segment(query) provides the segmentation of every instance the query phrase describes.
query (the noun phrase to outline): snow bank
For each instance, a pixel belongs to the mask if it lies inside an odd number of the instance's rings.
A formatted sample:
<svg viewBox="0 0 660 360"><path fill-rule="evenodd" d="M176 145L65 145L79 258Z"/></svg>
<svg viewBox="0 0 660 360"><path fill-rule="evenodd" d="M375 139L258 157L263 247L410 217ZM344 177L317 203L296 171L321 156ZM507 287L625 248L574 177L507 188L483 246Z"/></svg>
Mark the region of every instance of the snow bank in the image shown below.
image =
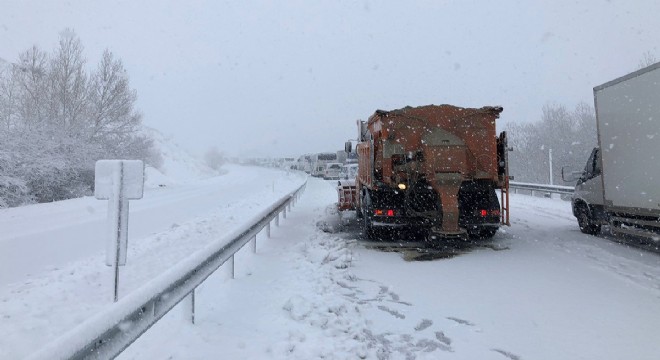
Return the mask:
<svg viewBox="0 0 660 360"><path fill-rule="evenodd" d="M105 226L107 202L86 198L3 210L0 214L0 258L0 358L21 358L97 313L101 309L112 304L113 269L104 265ZM120 299L204 246L224 236L304 181L305 177L293 172L287 173L279 170L228 165L226 175L164 188L146 189L144 199L130 203L131 210L127 265L120 269Z"/></svg>
<svg viewBox="0 0 660 360"><path fill-rule="evenodd" d="M170 136L166 136L156 129L144 127L144 133L154 141L154 146L159 149L163 157L163 165L158 169L151 167L147 167L146 172L146 181L145 186L151 187L168 186L207 178L222 174L207 166L201 159L191 155L188 151L177 144Z"/></svg>
<svg viewBox="0 0 660 360"><path fill-rule="evenodd" d="M225 259L232 255L227 253L228 245L252 228L253 224L257 223L281 204L290 199L291 193L284 196L248 220L244 224L189 256L174 264L167 270L154 279L128 294L121 300L107 307L97 314L44 347L37 353L31 354L30 359L65 359L93 341L102 337L109 328L124 321L128 322L121 329L127 336L138 335L143 330L149 327L146 321L141 324L130 324L129 316L135 316L139 311L140 307L148 308L166 305L153 298L155 294L162 294L162 297L178 297L174 301L184 297L189 290L194 290L196 283L188 285L188 290L181 292L179 288L170 289L179 279L194 280L201 280L200 276L206 275L195 271L202 264L211 263L210 258L211 254L222 254L221 258ZM154 308L153 312L146 315L155 317L147 320L152 322L162 315L165 310ZM119 344L112 343L106 351L113 352L120 351ZM107 343L112 339L106 339Z"/></svg>

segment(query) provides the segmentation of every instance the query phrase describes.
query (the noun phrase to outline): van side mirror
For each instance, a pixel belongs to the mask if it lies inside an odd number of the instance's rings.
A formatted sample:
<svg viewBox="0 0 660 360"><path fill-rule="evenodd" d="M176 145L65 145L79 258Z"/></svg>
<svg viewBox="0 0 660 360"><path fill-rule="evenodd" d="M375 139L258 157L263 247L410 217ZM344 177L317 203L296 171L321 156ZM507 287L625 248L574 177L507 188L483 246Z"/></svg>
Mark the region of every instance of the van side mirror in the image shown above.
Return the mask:
<svg viewBox="0 0 660 360"><path fill-rule="evenodd" d="M571 168L567 166L563 166L561 171L562 175L562 180L565 182L574 182L578 180L582 175L584 171L572 171Z"/></svg>
<svg viewBox="0 0 660 360"><path fill-rule="evenodd" d="M345 144L345 151L347 154L352 152L352 143L351 141L347 141Z"/></svg>

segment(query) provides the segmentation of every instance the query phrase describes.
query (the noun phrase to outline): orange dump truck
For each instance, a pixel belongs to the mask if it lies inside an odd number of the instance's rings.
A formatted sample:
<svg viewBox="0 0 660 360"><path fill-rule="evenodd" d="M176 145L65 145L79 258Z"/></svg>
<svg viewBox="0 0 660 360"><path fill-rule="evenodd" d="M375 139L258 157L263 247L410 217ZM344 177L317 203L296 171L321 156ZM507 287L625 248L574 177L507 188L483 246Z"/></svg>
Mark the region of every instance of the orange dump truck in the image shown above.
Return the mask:
<svg viewBox="0 0 660 360"><path fill-rule="evenodd" d="M358 121L358 142L356 149L358 154L359 168L354 187L347 189L339 187L340 194L349 190L353 191L354 206L359 217L363 218L364 232L368 238L376 237L380 230L423 230L430 242L445 239L491 238L502 223L508 224L508 176L506 134L502 133L497 137L495 122L503 109L499 107L465 108L448 105L429 105L414 108L408 107L391 111L378 110L366 122ZM502 208L495 189L501 189ZM346 142L346 151L352 151L352 142Z"/></svg>

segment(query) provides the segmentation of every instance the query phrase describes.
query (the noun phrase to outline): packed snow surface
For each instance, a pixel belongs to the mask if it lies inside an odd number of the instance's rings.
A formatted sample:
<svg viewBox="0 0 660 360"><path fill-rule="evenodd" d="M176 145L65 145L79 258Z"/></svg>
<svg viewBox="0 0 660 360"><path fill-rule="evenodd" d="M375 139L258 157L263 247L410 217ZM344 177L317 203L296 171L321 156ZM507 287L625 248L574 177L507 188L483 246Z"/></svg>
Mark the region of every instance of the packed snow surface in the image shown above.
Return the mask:
<svg viewBox="0 0 660 360"><path fill-rule="evenodd" d="M512 227L501 228L493 240L459 252L454 256L418 261L406 253L373 249L363 240L353 213L345 214L341 220L334 209L336 182L309 178L305 194L279 227L273 227L272 238L259 234L256 255L247 247L237 253L235 279L230 278L228 265L223 266L196 291L196 323L191 325L188 307L178 306L123 353L120 359L313 359L641 359L656 359L660 351L657 326L660 321L660 256L617 243L608 238L588 236L580 233L567 201L518 195L511 196ZM0 358L21 358L112 304L112 269L103 265L103 204L93 198L0 211L0 222L11 230L0 238L2 249L0 296ZM226 175L178 186L150 189L142 200L131 204L128 263L121 270L120 296L129 293L210 242L228 232L306 180L299 173L228 165Z"/></svg>

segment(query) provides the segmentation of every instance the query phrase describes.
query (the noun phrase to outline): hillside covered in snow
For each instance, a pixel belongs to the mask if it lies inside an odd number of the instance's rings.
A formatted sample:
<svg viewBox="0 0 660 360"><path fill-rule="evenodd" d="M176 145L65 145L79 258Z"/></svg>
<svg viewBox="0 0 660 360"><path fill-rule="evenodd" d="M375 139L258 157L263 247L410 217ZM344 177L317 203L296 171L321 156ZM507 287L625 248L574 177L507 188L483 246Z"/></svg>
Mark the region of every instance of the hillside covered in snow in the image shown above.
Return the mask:
<svg viewBox="0 0 660 360"><path fill-rule="evenodd" d="M203 160L195 156L175 142L171 136L167 136L155 129L145 126L142 133L153 140L154 148L162 155L162 163L155 167L148 164L145 169L146 176L145 185L149 187L178 184L213 177L221 173L212 169L205 164Z"/></svg>

